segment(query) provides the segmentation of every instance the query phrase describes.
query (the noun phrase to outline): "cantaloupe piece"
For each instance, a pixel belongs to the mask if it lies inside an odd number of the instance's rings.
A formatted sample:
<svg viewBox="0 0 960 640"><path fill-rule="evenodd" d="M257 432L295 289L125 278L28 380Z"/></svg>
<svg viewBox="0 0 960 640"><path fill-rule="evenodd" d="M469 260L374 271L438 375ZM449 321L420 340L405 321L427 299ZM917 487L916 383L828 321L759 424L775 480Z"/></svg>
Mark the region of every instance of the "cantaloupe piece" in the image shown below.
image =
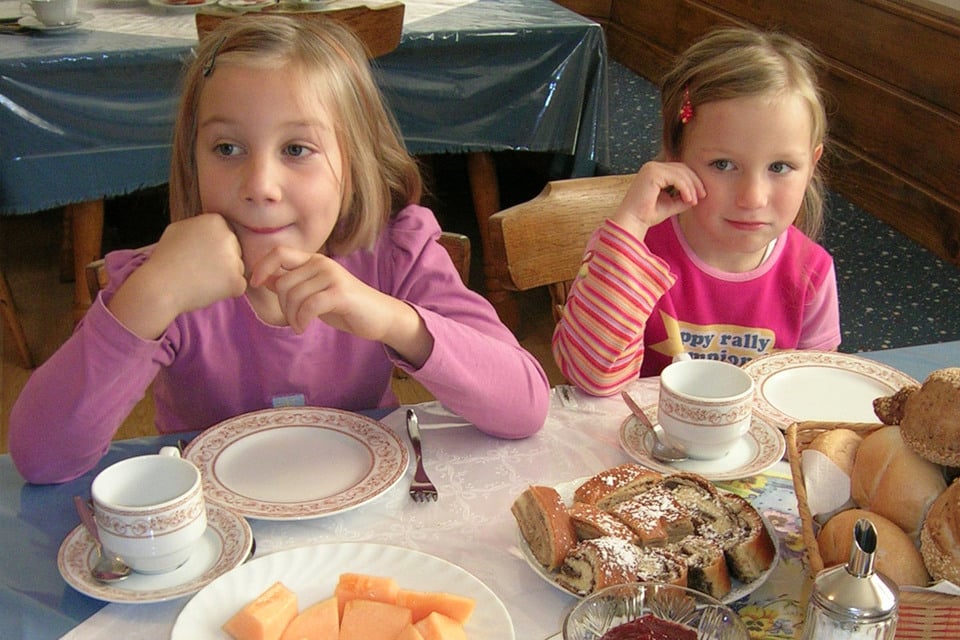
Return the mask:
<svg viewBox="0 0 960 640"><path fill-rule="evenodd" d="M394 578L355 573L342 573L339 577L334 594L338 598L341 621L343 617L344 608L347 602L357 599L395 604L399 587Z"/></svg>
<svg viewBox="0 0 960 640"><path fill-rule="evenodd" d="M434 612L415 624L415 628L421 633L423 640L467 640L467 636L461 624L454 620L440 613Z"/></svg>
<svg viewBox="0 0 960 640"><path fill-rule="evenodd" d="M475 609L476 603L472 598L443 592L431 592L400 589L397 594L396 604L409 608L413 615L414 622L418 622L434 611L443 614L461 624L465 624Z"/></svg>
<svg viewBox="0 0 960 640"><path fill-rule="evenodd" d="M280 640L339 640L339 628L340 624L337 598L334 596L313 604L305 609L289 623L282 635Z"/></svg>
<svg viewBox="0 0 960 640"><path fill-rule="evenodd" d="M279 640L288 624L298 615L297 595L280 582L276 582L256 598L241 609L222 625L223 630L236 640Z"/></svg>
<svg viewBox="0 0 960 640"><path fill-rule="evenodd" d="M340 635L339 640L395 640L404 628L412 624L412 615L409 609L392 604L368 600L355 599L347 602L341 620Z"/></svg>
<svg viewBox="0 0 960 640"><path fill-rule="evenodd" d="M423 636L420 633L412 624L404 628L395 640L424 640Z"/></svg>

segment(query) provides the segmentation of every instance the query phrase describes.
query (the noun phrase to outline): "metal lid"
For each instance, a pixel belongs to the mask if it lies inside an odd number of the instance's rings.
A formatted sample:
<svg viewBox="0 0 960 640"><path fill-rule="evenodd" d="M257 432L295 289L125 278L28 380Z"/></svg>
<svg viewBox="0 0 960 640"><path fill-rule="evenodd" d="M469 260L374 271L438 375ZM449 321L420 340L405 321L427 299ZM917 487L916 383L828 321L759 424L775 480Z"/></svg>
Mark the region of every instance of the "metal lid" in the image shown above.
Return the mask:
<svg viewBox="0 0 960 640"><path fill-rule="evenodd" d="M876 528L868 519L859 519L854 528L851 552L847 565L826 569L817 575L811 597L817 606L837 617L863 621L881 621L890 617L896 612L899 596L898 587L892 580L874 570L874 562L877 540Z"/></svg>

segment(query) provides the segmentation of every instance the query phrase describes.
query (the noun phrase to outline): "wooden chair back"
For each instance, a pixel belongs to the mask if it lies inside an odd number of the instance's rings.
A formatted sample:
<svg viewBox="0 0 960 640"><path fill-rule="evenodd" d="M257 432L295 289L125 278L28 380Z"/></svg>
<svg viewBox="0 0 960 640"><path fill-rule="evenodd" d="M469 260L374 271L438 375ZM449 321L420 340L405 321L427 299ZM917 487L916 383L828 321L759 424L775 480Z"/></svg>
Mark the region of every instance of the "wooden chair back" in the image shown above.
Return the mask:
<svg viewBox="0 0 960 640"><path fill-rule="evenodd" d="M372 7L362 5L330 10L299 10L294 6L281 3L263 8L259 13L283 14L309 20L335 19L349 26L366 46L370 57L376 58L392 51L399 46L402 31L405 6L401 1ZM200 9L196 14L195 19L199 40L203 38L224 20L244 14L240 12L213 5Z"/></svg>
<svg viewBox="0 0 960 640"><path fill-rule="evenodd" d="M549 289L554 321L559 320L570 286L580 267L586 243L605 218L611 215L622 200L634 175L613 175L552 181L534 198L503 210L491 216L489 229L492 260L498 272L496 276L505 289L523 292L544 285Z"/></svg>
<svg viewBox="0 0 960 640"><path fill-rule="evenodd" d="M442 232L438 242L445 248L464 283L469 284L471 245L469 237L462 234L450 232ZM85 269L86 284L91 300L95 300L97 295L108 283L108 277L103 259L99 259L88 264Z"/></svg>

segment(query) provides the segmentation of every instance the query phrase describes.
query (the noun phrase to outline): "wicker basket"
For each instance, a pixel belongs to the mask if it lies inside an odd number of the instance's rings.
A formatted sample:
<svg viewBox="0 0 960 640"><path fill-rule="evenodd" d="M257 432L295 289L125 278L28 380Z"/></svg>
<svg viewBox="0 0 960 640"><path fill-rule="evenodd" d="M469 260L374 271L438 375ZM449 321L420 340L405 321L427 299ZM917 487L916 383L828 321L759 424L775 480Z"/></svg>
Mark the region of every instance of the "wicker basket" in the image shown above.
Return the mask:
<svg viewBox="0 0 960 640"><path fill-rule="evenodd" d="M786 432L787 449L801 522L801 534L809 571L813 577L825 567L817 542L815 524L809 508L806 490L800 462L800 455L819 434L834 428L847 428L865 437L872 432L885 426L879 423L801 422L790 425ZM899 619L895 637L900 640L960 638L960 597L941 594L910 591L900 591Z"/></svg>

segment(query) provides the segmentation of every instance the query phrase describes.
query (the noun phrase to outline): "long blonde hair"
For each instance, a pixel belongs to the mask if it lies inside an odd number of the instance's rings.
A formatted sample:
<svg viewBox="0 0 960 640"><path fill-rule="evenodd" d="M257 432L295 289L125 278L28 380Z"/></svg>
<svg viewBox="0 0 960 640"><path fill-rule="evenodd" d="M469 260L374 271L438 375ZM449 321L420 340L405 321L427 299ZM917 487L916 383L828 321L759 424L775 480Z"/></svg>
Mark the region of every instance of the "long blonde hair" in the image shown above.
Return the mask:
<svg viewBox="0 0 960 640"><path fill-rule="evenodd" d="M794 93L806 101L811 121L811 150L826 142L827 132L826 112L816 73L821 61L814 52L793 38L784 34L740 28L723 28L711 32L680 55L673 67L662 79L663 152L669 157L679 157L683 141L684 125L679 114L688 98L695 115L697 106L714 101L762 95L778 95ZM795 225L810 238L817 240L823 227L824 184L821 159L806 190Z"/></svg>
<svg viewBox="0 0 960 640"><path fill-rule="evenodd" d="M374 81L364 46L348 28L331 19L316 20L259 14L227 19L201 40L195 58L185 70L174 132L170 177L170 214L173 221L200 214L201 208L195 152L197 129L196 115L205 80L221 64L266 68L291 67L301 73L304 92L311 92L331 112L345 165L343 196L338 221L326 245L328 253L341 255L359 248L371 246L392 214L407 205L419 202L423 187L418 165L405 148L395 121Z"/></svg>

